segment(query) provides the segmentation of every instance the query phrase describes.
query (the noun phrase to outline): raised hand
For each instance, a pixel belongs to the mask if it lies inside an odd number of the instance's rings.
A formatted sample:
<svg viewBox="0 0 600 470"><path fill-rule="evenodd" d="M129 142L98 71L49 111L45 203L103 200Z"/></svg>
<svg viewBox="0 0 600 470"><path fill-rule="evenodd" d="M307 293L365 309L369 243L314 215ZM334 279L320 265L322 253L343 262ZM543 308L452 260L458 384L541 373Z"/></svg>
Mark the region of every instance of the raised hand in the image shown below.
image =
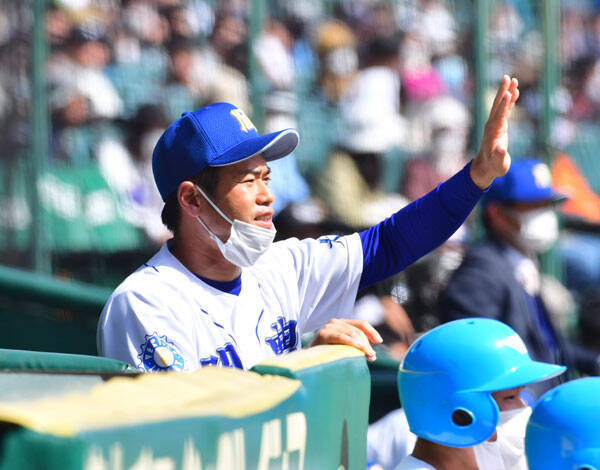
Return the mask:
<svg viewBox="0 0 600 470"><path fill-rule="evenodd" d="M508 152L508 119L516 101L519 97L518 80L505 75L495 97L488 119L486 123L480 149L470 166L470 175L474 183L481 189L485 189L490 186L494 178L505 175L510 167L511 158Z"/></svg>

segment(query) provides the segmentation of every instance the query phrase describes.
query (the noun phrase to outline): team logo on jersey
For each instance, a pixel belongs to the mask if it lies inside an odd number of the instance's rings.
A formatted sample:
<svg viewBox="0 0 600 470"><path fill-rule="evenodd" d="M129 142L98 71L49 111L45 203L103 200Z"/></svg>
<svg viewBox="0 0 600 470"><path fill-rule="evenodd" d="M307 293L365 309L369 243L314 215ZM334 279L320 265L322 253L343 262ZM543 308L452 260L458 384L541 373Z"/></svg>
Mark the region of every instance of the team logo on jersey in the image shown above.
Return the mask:
<svg viewBox="0 0 600 470"><path fill-rule="evenodd" d="M144 369L149 372L172 370L183 370L184 366L184 360L182 356L177 350L174 344L168 340L167 336L160 336L155 332L154 334L145 336L146 341L141 346L141 352L138 356Z"/></svg>
<svg viewBox="0 0 600 470"><path fill-rule="evenodd" d="M278 317L275 323L270 326L276 333L275 335L264 339L271 347L275 354L279 355L284 353L286 351L290 352L296 349L297 336L296 331L297 322L292 320L288 322L282 317Z"/></svg>
<svg viewBox="0 0 600 470"><path fill-rule="evenodd" d="M256 130L256 128L252 122L245 113L241 110L236 108L230 111L230 114L239 122L241 130L246 133L252 130Z"/></svg>
<svg viewBox="0 0 600 470"><path fill-rule="evenodd" d="M328 244L329 248L333 248L334 244L334 243L338 243L343 246L343 242L340 239L340 235L338 235L334 237L323 237L319 238L319 242L323 244Z"/></svg>

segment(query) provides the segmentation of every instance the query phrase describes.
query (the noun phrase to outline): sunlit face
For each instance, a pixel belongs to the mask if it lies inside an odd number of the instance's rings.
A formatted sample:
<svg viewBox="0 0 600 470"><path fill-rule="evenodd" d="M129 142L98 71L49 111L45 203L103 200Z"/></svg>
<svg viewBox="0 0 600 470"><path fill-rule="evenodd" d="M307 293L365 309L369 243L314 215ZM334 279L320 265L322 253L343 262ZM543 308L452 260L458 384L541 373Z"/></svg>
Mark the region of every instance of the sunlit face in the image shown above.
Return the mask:
<svg viewBox="0 0 600 470"><path fill-rule="evenodd" d="M526 404L521 397L521 393L524 388L523 386L504 390L493 392L492 395L496 402L498 406L500 411L507 411L526 407Z"/></svg>
<svg viewBox="0 0 600 470"><path fill-rule="evenodd" d="M219 181L215 193L215 203L230 219L234 219L268 229L273 229L272 217L274 212L273 207L274 196L269 187L270 171L263 156L258 155L247 160L231 165L221 167L219 174Z"/></svg>

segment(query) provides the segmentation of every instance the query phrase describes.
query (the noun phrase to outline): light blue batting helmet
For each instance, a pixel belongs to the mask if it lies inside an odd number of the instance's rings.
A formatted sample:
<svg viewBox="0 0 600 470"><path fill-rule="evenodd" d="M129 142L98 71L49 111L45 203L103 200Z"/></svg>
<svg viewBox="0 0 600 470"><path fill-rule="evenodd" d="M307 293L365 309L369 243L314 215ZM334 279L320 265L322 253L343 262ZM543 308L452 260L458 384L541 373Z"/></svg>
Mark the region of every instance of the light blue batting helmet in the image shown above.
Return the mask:
<svg viewBox="0 0 600 470"><path fill-rule="evenodd" d="M590 377L572 381L561 385L545 393L535 406L527 427L525 441L526 455L530 470L600 470L600 377Z"/></svg>
<svg viewBox="0 0 600 470"><path fill-rule="evenodd" d="M411 431L420 437L439 444L455 447L469 447L483 442L493 434L499 422L499 410L491 392L513 388L550 378L564 372L565 367L533 361L530 357L522 340L514 330L502 322L483 318L472 318L449 322L433 329L414 342L408 351L400 367L398 378L399 394Z"/></svg>

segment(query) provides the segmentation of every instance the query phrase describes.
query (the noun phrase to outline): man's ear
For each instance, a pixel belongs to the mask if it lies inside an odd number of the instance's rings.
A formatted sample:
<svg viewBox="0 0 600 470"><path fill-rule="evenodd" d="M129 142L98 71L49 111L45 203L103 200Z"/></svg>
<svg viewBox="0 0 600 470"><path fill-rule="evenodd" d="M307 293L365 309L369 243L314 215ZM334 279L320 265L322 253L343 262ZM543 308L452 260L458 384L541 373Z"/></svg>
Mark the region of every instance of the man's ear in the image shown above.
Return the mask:
<svg viewBox="0 0 600 470"><path fill-rule="evenodd" d="M496 231L517 230L519 229L519 223L509 212L506 207L496 202L491 202L486 205L486 214L491 225Z"/></svg>
<svg viewBox="0 0 600 470"><path fill-rule="evenodd" d="M498 219L500 217L503 215L501 206L498 203L494 202L489 202L485 207L485 212L486 216L491 223L494 224Z"/></svg>
<svg viewBox="0 0 600 470"><path fill-rule="evenodd" d="M205 201L201 197L193 182L189 181L183 181L179 186L177 190L177 199L182 212L191 217L198 217L204 209L204 205Z"/></svg>

